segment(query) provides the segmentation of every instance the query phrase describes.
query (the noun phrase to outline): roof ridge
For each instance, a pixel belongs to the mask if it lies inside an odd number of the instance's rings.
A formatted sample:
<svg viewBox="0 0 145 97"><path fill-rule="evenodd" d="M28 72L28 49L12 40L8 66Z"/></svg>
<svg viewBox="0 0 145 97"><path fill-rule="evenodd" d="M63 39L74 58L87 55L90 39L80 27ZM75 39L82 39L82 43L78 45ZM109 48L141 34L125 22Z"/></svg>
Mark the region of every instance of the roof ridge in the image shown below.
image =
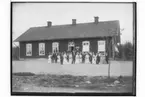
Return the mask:
<svg viewBox="0 0 145 97"><path fill-rule="evenodd" d="M52 25L51 27L66 26L72 26L72 24L64 24L60 25ZM110 20L112 21L108 20L110 21L101 21L98 23L103 23L108 22L106 23L111 22L118 22L120 20ZM75 25L84 24L93 24L95 22L87 22L83 23L78 23ZM46 26L37 26L33 27L29 27L32 28L39 28L48 27Z"/></svg>

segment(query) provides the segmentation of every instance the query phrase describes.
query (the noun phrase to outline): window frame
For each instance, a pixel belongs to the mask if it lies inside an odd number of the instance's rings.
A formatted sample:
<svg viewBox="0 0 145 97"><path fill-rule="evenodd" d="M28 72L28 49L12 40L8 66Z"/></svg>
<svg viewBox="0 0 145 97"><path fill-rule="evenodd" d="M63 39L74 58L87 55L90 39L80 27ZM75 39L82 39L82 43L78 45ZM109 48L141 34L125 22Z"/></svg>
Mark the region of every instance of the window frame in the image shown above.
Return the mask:
<svg viewBox="0 0 145 97"><path fill-rule="evenodd" d="M32 56L32 43L26 43L26 56ZM27 53L29 52L30 49L31 54Z"/></svg>
<svg viewBox="0 0 145 97"><path fill-rule="evenodd" d="M90 41L82 41L82 52L90 52ZM84 46L88 45L89 47L89 51L83 51L84 47Z"/></svg>
<svg viewBox="0 0 145 97"><path fill-rule="evenodd" d="M46 43L43 42L39 43L39 57L40 56L45 56L45 44ZM40 52L41 50L40 48L41 48L41 46L43 51L44 49L44 53L42 53Z"/></svg>
<svg viewBox="0 0 145 97"><path fill-rule="evenodd" d="M106 52L106 40L98 40L97 42L98 48L98 52ZM103 45L101 44L103 43L99 44L99 42L103 42L105 44ZM102 48L103 47L102 51L100 48ZM102 46L99 46L100 44Z"/></svg>
<svg viewBox="0 0 145 97"><path fill-rule="evenodd" d="M52 42L52 53L53 51L53 54L57 47L57 52L59 52L59 42Z"/></svg>

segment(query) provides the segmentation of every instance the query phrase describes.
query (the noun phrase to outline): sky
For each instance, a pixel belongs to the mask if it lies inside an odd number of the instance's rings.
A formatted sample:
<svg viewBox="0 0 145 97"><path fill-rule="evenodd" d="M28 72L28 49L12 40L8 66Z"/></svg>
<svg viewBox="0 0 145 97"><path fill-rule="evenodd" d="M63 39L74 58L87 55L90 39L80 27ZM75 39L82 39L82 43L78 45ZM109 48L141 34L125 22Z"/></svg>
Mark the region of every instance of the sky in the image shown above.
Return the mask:
<svg viewBox="0 0 145 97"><path fill-rule="evenodd" d="M99 21L104 21L119 20L121 29L125 29L121 32L121 43L130 42L132 42L133 38L133 5L130 3L13 3L12 16L12 24L13 40L14 40L19 36L22 34L31 27L47 26L47 21L51 21L52 23L52 25L57 25L70 24L72 23L72 19L77 19L77 23L81 23L94 22L94 17L97 16L99 17Z"/></svg>

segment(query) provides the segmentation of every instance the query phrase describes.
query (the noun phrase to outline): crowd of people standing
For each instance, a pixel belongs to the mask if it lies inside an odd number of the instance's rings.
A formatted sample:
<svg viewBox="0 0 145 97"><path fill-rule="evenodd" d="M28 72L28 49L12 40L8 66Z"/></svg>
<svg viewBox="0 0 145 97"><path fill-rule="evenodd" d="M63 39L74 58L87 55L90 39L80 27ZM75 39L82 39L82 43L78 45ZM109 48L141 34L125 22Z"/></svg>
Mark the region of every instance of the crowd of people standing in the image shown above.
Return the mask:
<svg viewBox="0 0 145 97"><path fill-rule="evenodd" d="M49 53L48 58L48 63L53 63L68 64L79 64L83 63L90 64L97 64L101 63L105 64L107 63L108 65L108 56L106 52L103 62L100 61L102 61L101 58L102 58L100 53L86 52L64 52L60 53L56 52L54 53Z"/></svg>

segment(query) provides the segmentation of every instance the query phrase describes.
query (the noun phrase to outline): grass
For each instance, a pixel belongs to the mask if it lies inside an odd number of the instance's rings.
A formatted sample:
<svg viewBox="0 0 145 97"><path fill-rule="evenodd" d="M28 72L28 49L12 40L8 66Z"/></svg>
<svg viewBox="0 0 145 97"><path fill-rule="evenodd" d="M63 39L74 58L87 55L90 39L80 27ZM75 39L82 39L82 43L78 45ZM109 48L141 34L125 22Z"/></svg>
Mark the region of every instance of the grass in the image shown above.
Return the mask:
<svg viewBox="0 0 145 97"><path fill-rule="evenodd" d="M111 78L99 76L90 77L86 76L78 76L66 75L62 75L42 74L38 74L36 75L32 73L14 73L12 76L12 85L13 85L12 89L15 91L19 90L24 91L24 86L31 85L33 85L37 87L48 87L46 88L53 87L60 87L73 88L84 89L104 91L123 91L130 92L132 89L132 77L125 77ZM116 80L120 82L121 83L115 84L114 85L114 80L115 82Z"/></svg>

